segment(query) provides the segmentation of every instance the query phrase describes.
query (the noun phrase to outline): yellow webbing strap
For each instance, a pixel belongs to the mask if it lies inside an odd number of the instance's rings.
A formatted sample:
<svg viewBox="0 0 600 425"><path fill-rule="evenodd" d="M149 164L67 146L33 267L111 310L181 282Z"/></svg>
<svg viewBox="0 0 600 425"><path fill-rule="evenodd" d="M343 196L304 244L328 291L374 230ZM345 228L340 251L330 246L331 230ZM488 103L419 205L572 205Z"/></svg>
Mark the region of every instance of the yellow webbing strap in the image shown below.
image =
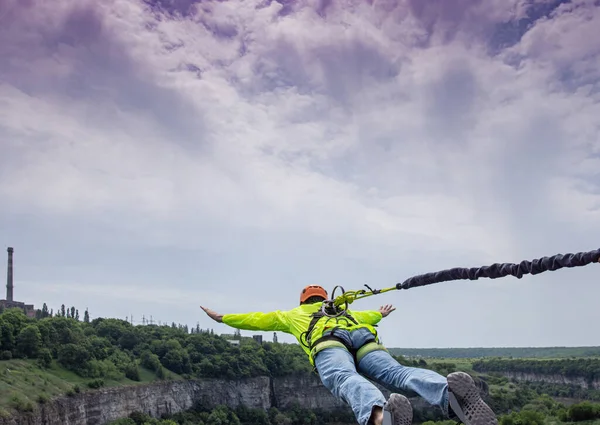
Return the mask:
<svg viewBox="0 0 600 425"><path fill-rule="evenodd" d="M373 351L380 350L388 351L383 345L376 342L369 342L361 347L356 353L356 363L358 364L362 359L365 355ZM327 340L316 344L311 351L311 357L314 359L317 354L321 351L327 348L335 347L339 347L347 350L347 347L342 343L338 341L334 340Z"/></svg>
<svg viewBox="0 0 600 425"><path fill-rule="evenodd" d="M365 355L371 352L379 350L387 351L387 349L382 345L376 342L371 342L364 345L357 351L356 356L356 360L357 364L360 363L360 362Z"/></svg>
<svg viewBox="0 0 600 425"><path fill-rule="evenodd" d="M334 347L340 347L347 350L347 347L342 343L338 341L332 340L327 340L316 344L311 351L311 355L313 359L314 359L317 354L324 349Z"/></svg>

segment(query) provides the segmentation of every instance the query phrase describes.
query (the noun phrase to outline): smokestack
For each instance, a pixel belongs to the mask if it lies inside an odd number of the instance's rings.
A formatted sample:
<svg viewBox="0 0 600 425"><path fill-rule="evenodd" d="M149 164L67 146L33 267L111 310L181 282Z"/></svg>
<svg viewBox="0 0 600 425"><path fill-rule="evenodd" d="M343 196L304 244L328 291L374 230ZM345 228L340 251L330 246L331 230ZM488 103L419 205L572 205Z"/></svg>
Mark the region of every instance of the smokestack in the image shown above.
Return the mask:
<svg viewBox="0 0 600 425"><path fill-rule="evenodd" d="M6 301L13 301L13 251L14 251L12 247L8 247L7 251L8 253L8 257L7 280L7 290Z"/></svg>

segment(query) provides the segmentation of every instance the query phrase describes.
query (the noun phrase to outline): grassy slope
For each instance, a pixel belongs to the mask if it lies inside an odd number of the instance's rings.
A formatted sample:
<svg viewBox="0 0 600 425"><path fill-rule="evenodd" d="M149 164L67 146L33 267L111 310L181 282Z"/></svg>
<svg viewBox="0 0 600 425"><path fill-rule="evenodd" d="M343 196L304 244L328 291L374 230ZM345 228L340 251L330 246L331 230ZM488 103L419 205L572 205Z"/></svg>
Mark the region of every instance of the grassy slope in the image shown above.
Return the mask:
<svg viewBox="0 0 600 425"><path fill-rule="evenodd" d="M88 390L87 384L91 379L81 377L63 368L54 361L50 369L40 369L34 360L16 360L0 361L0 415L5 414L8 409L28 410L41 400L45 400L65 394L76 386L82 391ZM146 384L158 380L153 372L140 367L140 381L135 381L125 378L114 380L104 379L105 386L120 386ZM181 377L169 372L171 379L182 379Z"/></svg>

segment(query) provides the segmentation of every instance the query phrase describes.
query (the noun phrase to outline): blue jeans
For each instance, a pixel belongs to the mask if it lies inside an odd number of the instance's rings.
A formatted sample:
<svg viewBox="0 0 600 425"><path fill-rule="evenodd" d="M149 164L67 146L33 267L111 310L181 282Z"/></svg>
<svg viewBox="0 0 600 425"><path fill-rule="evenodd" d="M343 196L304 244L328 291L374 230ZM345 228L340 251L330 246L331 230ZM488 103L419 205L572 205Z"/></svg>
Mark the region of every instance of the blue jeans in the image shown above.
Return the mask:
<svg viewBox="0 0 600 425"><path fill-rule="evenodd" d="M445 414L448 410L447 379L441 375L431 370L404 366L398 363L388 352L381 350L371 352L364 356L357 367L350 352L340 347L329 347L316 354L315 365L324 386L335 396L349 405L352 409L359 424L367 425L374 406L383 407L386 400L382 392L365 377L380 384L391 391L420 396L431 405L440 407ZM359 329L351 332L337 329L334 335L355 349L360 347L373 336L369 329Z"/></svg>

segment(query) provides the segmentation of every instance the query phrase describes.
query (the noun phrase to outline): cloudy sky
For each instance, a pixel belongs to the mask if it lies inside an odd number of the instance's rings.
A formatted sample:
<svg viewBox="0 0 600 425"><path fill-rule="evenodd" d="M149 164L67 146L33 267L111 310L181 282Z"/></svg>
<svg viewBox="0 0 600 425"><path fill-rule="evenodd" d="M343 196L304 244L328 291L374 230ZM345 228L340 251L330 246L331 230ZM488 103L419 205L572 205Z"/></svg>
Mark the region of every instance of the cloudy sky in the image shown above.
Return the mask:
<svg viewBox="0 0 600 425"><path fill-rule="evenodd" d="M219 1L167 0L0 0L0 243L15 248L15 298L56 309L63 303L102 316L185 323L224 332L228 329L209 320L199 308L202 304L224 313L294 308L304 284L343 285L347 289L390 286L411 276L449 267L520 261L558 253L585 251L600 248L600 42L600 7L596 1L516 0L239 0ZM600 266L592 265L530 277L446 283L386 294L356 302L355 309L371 309L390 302L398 309L380 324L380 334L389 347L600 345L600 333L592 331L600 321Z"/></svg>

